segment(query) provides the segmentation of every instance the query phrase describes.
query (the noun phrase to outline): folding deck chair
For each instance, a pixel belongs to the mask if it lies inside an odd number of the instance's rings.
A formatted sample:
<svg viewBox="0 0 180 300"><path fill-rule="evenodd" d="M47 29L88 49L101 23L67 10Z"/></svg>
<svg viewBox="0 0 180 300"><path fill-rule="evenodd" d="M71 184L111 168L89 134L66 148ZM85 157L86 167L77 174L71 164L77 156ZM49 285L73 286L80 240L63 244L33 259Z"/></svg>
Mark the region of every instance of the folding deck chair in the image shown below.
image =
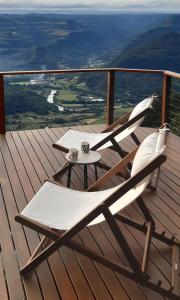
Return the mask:
<svg viewBox="0 0 180 300"><path fill-rule="evenodd" d="M101 150L106 148L110 148L118 153L122 158L127 155L127 152L122 149L118 143L128 136L131 136L136 145L139 145L140 143L137 137L134 132L140 125L143 121L145 116L151 111L154 100L158 97L153 95L137 104L133 110L133 111L128 113L117 120L100 133L93 133L83 132L71 129L70 129L52 146L55 148L68 154L70 148L76 148L81 151L81 142L86 141L90 143L90 150ZM67 161L64 166L56 173L55 173L53 177L55 180L65 173L69 168L69 164ZM106 170L110 170L110 167L101 162L97 162L97 166ZM114 128L119 127L116 129Z"/></svg>
<svg viewBox="0 0 180 300"><path fill-rule="evenodd" d="M46 236L41 242L26 265L21 270L21 274L24 275L31 271L54 252L64 245L70 248L139 283L143 286L147 287L163 295L172 299L180 299L177 293L178 285L178 270L179 249L180 245L174 237L170 238L163 232L162 234L158 233L155 228L155 223L148 209L140 196L152 179L153 172L167 159L163 153L166 130L163 129L148 136L139 147L130 153L113 168L102 177L92 186L85 192L71 190L49 181L46 181L39 191L22 212L14 218L16 221ZM122 250L129 264L129 268L98 254L90 249L83 246L71 239L81 230L86 226L91 226L99 223L106 220L114 236ZM172 284L169 290L162 287L160 280L156 283L151 279L148 273L148 263L152 238L156 239L165 243L173 248L173 253ZM131 226L145 234L145 243L142 266L137 260L130 247L117 222ZM116 174L127 163L134 159L130 178L123 183L115 187L106 190L98 191L94 191L107 181L111 176ZM146 222L143 224L138 223L118 213L130 204L136 200L144 216Z"/></svg>

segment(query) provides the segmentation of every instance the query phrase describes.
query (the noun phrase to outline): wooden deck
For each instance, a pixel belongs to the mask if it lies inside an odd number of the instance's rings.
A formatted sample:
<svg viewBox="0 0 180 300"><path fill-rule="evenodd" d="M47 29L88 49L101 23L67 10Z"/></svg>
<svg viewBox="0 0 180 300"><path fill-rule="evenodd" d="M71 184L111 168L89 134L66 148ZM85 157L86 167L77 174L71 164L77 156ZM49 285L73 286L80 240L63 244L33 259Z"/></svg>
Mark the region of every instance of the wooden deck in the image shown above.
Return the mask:
<svg viewBox="0 0 180 300"><path fill-rule="evenodd" d="M51 178L64 162L64 155L52 147L52 143L58 139L68 128L58 128L27 131L7 132L5 136L0 135L0 180L1 184L0 197L0 300L20 300L24 299L33 300L55 300L59 299L68 300L90 300L94 299L101 300L117 299L125 300L129 299L138 300L154 300L163 299L160 295L140 286L132 281L76 253L65 247L51 256L48 261L43 263L33 272L24 279L19 275L19 268L26 262L38 243L40 237L36 233L20 225L14 221L15 215L24 208L27 203L38 190L47 177ZM170 133L167 140L167 151L168 159L161 169L156 193L146 192L143 196L157 223L157 227L160 232L164 230L175 235L180 240L180 151L180 138ZM127 263L105 222L100 225L84 229L75 239L93 249L125 264ZM149 272L155 280L162 280L167 288L171 278L171 249L155 240L151 249L151 260L149 266ZM141 260L144 243L144 235L123 225L122 229L137 258ZM83 185L82 170L78 166L72 174L72 189L82 189ZM124 213L138 221L142 221L142 215L134 203ZM105 162L112 165L118 160L118 156L110 150L105 150L102 155ZM94 131L100 131L104 125L78 127L79 130ZM141 128L137 131L138 137L142 140L152 129ZM128 138L123 144L124 148L129 151L134 148L133 142ZM119 177L113 177L107 186L109 187L119 183ZM94 170L89 168L89 185L94 181ZM61 182L66 185L66 174Z"/></svg>

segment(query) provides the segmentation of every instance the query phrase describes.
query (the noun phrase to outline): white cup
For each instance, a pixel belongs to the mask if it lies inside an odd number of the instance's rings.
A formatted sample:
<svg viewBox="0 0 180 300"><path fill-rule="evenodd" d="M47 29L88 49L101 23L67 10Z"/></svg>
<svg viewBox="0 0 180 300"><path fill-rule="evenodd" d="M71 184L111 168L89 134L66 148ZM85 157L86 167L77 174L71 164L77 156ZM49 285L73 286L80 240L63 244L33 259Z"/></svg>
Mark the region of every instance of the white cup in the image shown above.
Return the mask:
<svg viewBox="0 0 180 300"><path fill-rule="evenodd" d="M69 157L72 161L76 161L78 158L78 150L75 148L71 148L70 150L69 148L69 153L70 153Z"/></svg>
<svg viewBox="0 0 180 300"><path fill-rule="evenodd" d="M81 151L85 153L89 153L90 145L88 142L84 141L82 142L81 143Z"/></svg>

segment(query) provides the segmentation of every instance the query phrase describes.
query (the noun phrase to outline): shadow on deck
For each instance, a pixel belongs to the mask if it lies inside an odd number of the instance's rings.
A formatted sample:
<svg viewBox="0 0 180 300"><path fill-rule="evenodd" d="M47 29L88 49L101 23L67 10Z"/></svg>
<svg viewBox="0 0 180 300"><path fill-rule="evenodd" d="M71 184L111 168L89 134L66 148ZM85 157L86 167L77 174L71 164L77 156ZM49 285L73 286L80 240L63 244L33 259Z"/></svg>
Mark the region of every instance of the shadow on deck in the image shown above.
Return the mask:
<svg viewBox="0 0 180 300"><path fill-rule="evenodd" d="M15 300L25 299L32 300L42 299L53 300L60 299L67 300L80 299L84 300L93 299L103 300L114 299L151 300L164 299L160 295L142 287L132 281L65 247L51 256L48 261L43 263L25 279L20 278L19 268L25 263L39 242L39 235L27 228L23 228L13 220L15 215L24 208L26 204L38 190L47 177L51 178L64 162L64 154L52 148L52 145L68 128L53 128L28 131L8 132L0 137L0 179L1 183L0 196L0 241L1 245L0 258L0 299L4 300L8 299ZM142 196L157 222L157 229L161 232L166 229L167 233L174 234L180 241L180 185L180 138L170 133L167 139L167 161L161 168L157 189L154 193L147 192ZM108 257L126 264L126 260L123 256L106 223L84 229L75 239L82 244L108 256ZM160 280L164 281L164 286L168 286L171 279L171 249L158 241L154 241L151 250L151 259L148 270L155 281ZM144 244L144 235L123 225L122 229L137 258L141 260ZM72 174L72 188L81 190L83 186L83 170L78 166ZM134 203L123 212L128 216L139 221L143 221L141 213ZM112 165L118 160L118 155L110 150L103 150L102 158L107 164ZM75 127L81 130L99 132L105 126L101 125ZM142 140L153 130L149 128L140 128L137 132L138 139ZM135 146L129 138L122 143L126 151L132 150ZM89 167L89 185L93 183L95 179L94 170ZM119 177L113 177L106 187L110 187L119 183ZM67 176L63 175L61 182L66 185Z"/></svg>

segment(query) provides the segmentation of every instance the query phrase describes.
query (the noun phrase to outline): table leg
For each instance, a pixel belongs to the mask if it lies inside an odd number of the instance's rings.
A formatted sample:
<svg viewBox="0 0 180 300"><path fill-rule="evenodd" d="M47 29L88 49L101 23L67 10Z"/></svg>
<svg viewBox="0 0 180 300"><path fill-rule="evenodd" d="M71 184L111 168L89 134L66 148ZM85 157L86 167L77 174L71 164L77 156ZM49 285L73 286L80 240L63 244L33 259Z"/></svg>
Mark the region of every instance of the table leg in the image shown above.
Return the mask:
<svg viewBox="0 0 180 300"><path fill-rule="evenodd" d="M88 187L88 183L87 170L87 165L84 165L84 189L86 190Z"/></svg>
<svg viewBox="0 0 180 300"><path fill-rule="evenodd" d="M67 183L67 187L70 188L71 178L71 172L73 165L69 164L68 172Z"/></svg>
<svg viewBox="0 0 180 300"><path fill-rule="evenodd" d="M98 178L97 167L96 163L94 164L95 168L95 178L97 182Z"/></svg>

